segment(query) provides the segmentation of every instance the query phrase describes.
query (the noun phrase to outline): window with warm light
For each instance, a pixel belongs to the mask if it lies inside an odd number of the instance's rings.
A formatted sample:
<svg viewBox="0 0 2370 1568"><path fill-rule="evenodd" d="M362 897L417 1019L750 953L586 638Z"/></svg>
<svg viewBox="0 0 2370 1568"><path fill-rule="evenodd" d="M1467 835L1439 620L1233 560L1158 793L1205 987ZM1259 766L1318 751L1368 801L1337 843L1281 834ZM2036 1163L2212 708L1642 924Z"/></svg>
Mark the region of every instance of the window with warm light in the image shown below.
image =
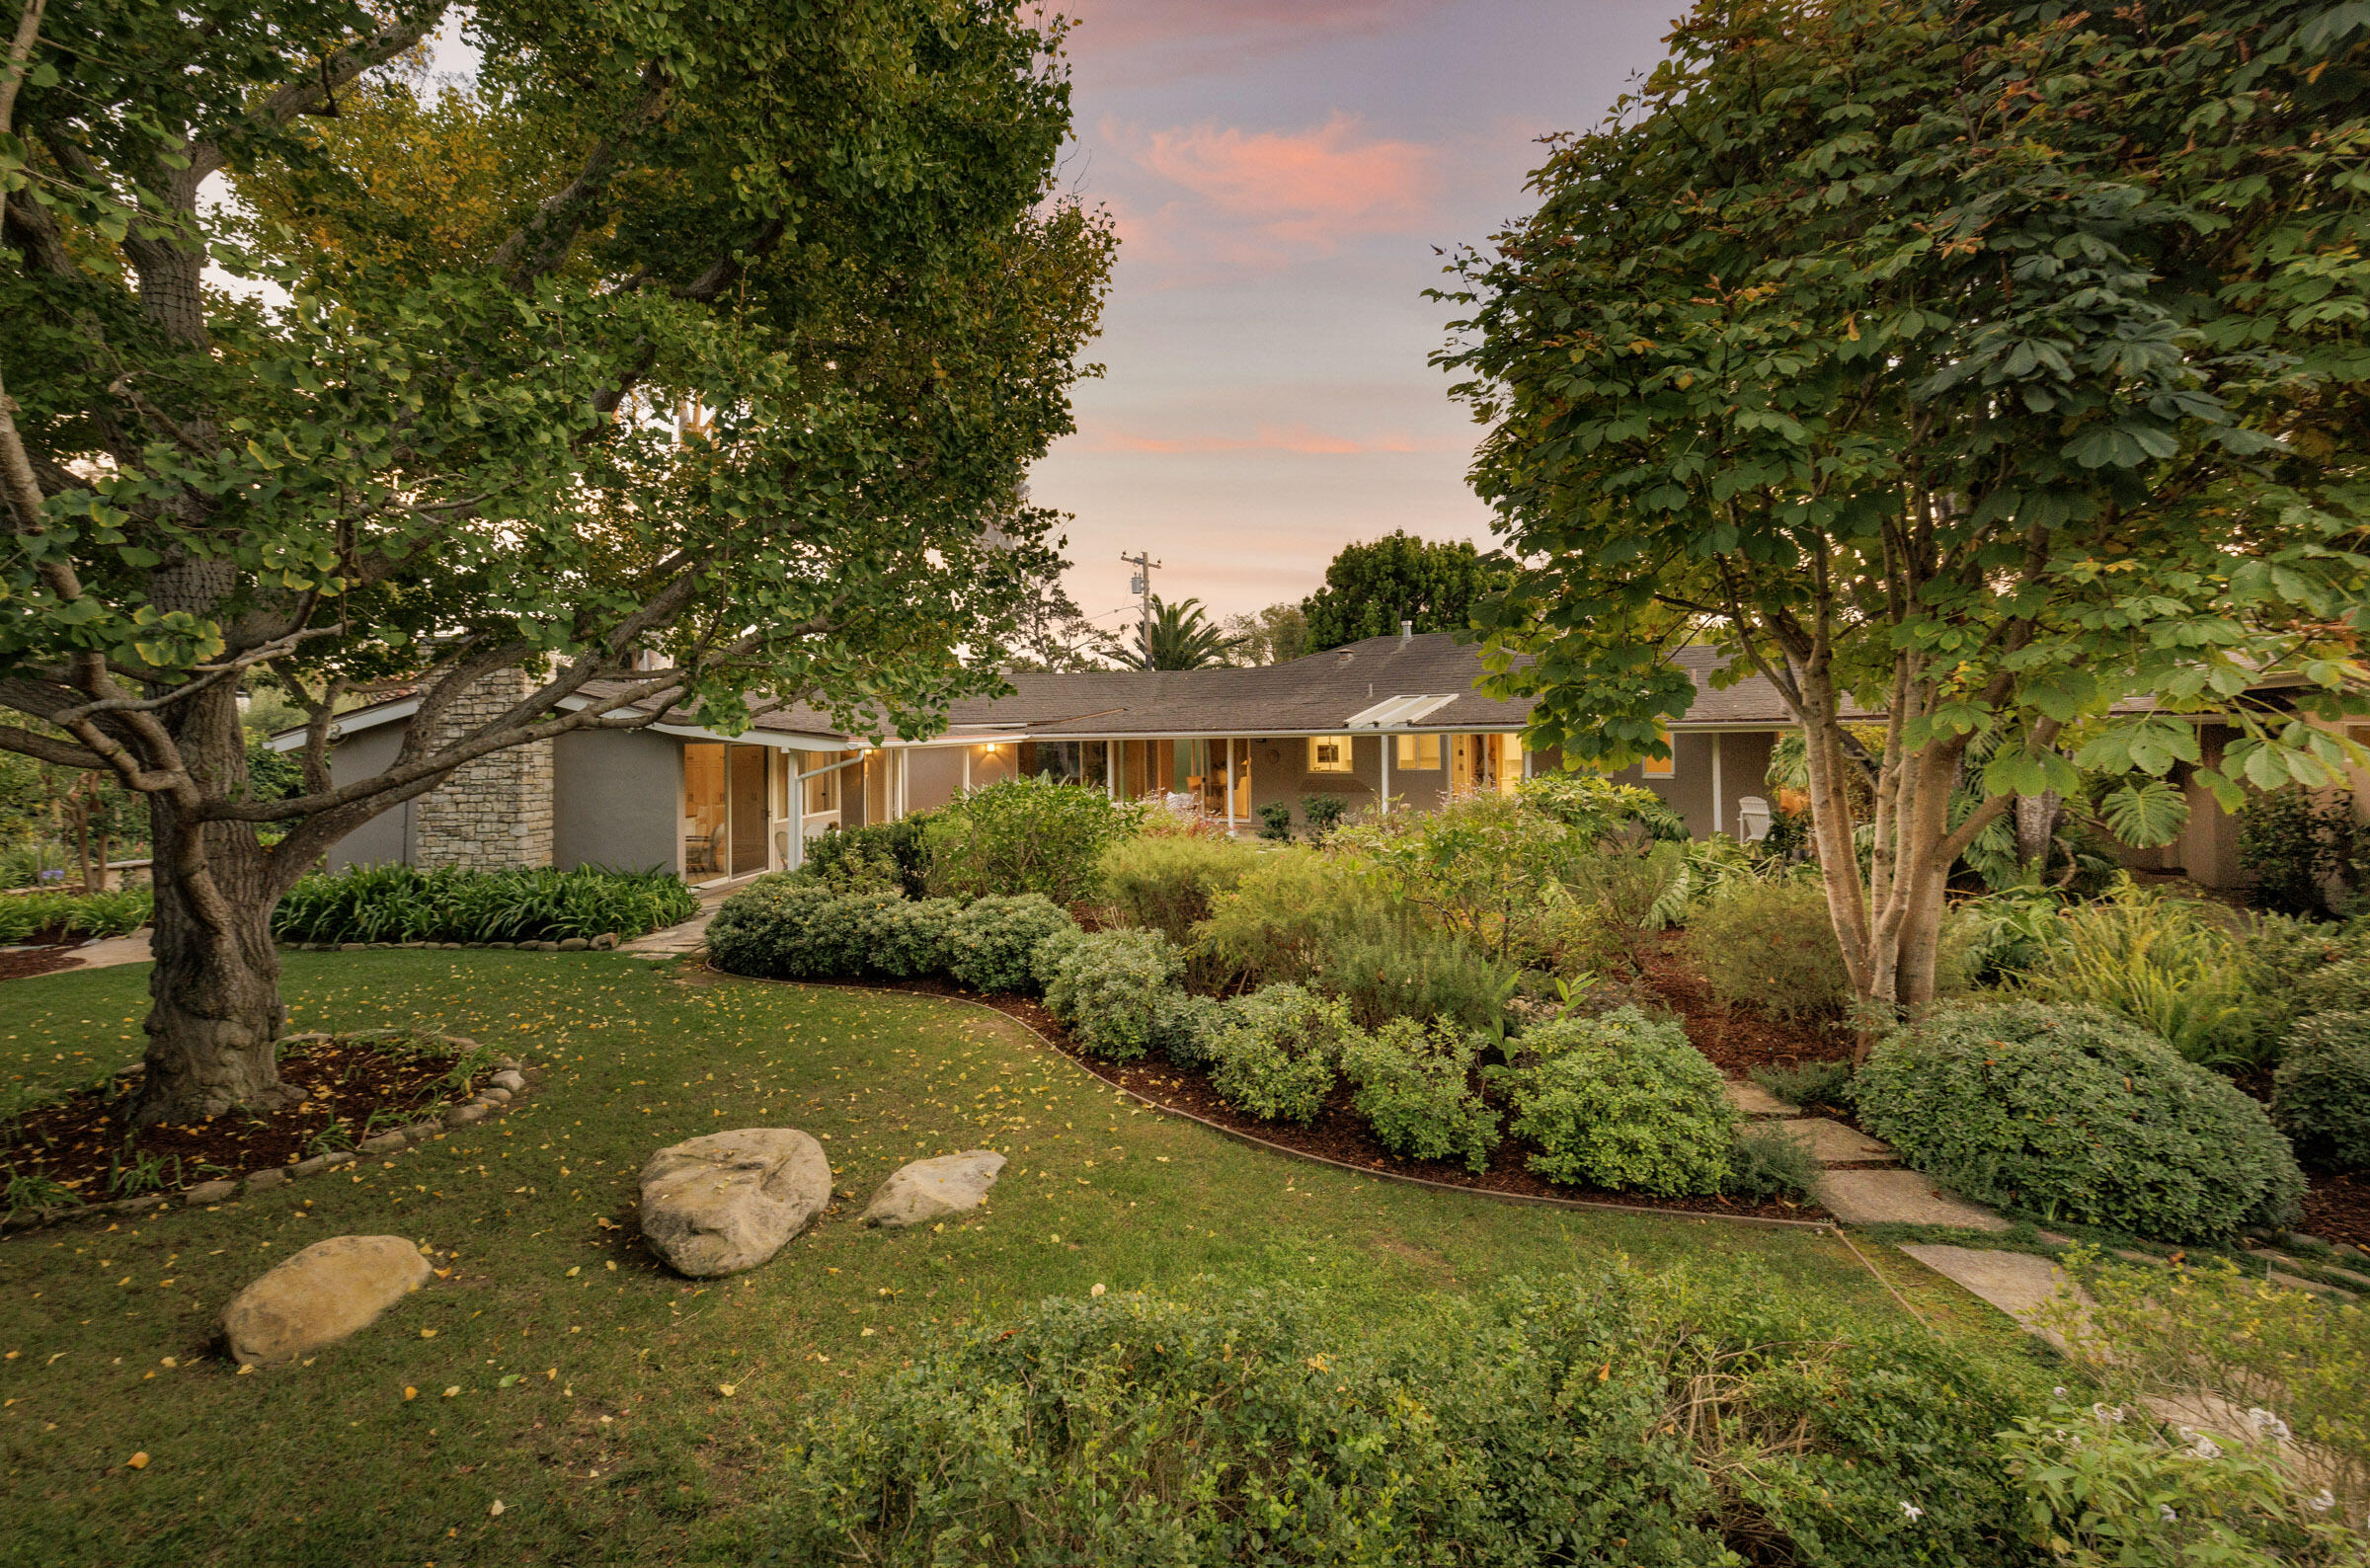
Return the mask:
<svg viewBox="0 0 2370 1568"><path fill-rule="evenodd" d="M1349 773L1353 771L1352 756L1352 739L1347 736L1321 736L1309 738L1307 771L1314 773Z"/></svg>
<svg viewBox="0 0 2370 1568"><path fill-rule="evenodd" d="M1658 758L1650 756L1642 759L1640 766L1641 776L1650 779L1669 779L1675 776L1675 745L1666 734L1657 737L1672 748L1672 754Z"/></svg>
<svg viewBox="0 0 2370 1568"><path fill-rule="evenodd" d="M1396 737L1394 767L1410 771L1435 771L1441 769L1444 761L1442 736L1433 735L1401 735Z"/></svg>

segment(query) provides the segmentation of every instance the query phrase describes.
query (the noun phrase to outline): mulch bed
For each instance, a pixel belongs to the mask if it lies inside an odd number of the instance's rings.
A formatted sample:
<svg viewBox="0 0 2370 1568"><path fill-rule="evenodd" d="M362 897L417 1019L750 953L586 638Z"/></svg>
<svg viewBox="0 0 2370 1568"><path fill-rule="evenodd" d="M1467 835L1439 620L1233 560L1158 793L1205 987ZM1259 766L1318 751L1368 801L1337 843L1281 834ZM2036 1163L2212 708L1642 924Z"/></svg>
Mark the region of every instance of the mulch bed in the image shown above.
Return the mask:
<svg viewBox="0 0 2370 1568"><path fill-rule="evenodd" d="M170 1191L213 1178L281 1167L332 1149L352 1148L364 1137L431 1115L449 1101L465 1097L445 1080L453 1065L450 1056L389 1052L384 1038L366 1037L307 1041L286 1046L278 1062L282 1083L303 1093L303 1100L271 1112L236 1111L191 1125L158 1125L127 1136L112 1109L124 1091L120 1079L28 1111L0 1136L0 1171L48 1177L92 1203L144 1191ZM154 1161L153 1179L118 1189L118 1173L142 1160Z"/></svg>
<svg viewBox="0 0 2370 1568"><path fill-rule="evenodd" d="M0 980L43 975L78 967L83 962L74 950L86 943L87 937L73 936L50 945L28 946L18 951L0 953Z"/></svg>
<svg viewBox="0 0 2370 1568"><path fill-rule="evenodd" d="M1679 933L1666 933L1656 949L1643 957L1646 983L1655 996L1682 1018L1691 1042L1729 1077L1745 1077L1754 1066L1790 1066L1805 1062L1847 1058L1853 1055L1853 1039L1840 1021L1812 1020L1789 1022L1772 1018L1753 1008L1727 1009L1712 999L1707 983L1678 951Z"/></svg>
<svg viewBox="0 0 2370 1568"><path fill-rule="evenodd" d="M1310 1126L1259 1121L1222 1101L1203 1073L1162 1062L1114 1063L1082 1054L1043 1004L1024 997L971 992L940 979L866 983L857 988L900 990L982 1002L1026 1024L1091 1073L1148 1100L1287 1149L1385 1174L1521 1197L1578 1201L1637 1209L1770 1219L1831 1221L1832 1217L1818 1206L1778 1201L1756 1204L1717 1198L1674 1198L1567 1187L1549 1182L1529 1170L1526 1161L1537 1145L1507 1135L1494 1150L1489 1170L1475 1174L1461 1164L1403 1158L1385 1149L1339 1092Z"/></svg>
<svg viewBox="0 0 2370 1568"><path fill-rule="evenodd" d="M2310 1190L2304 1201L2305 1217L2298 1229L2343 1248L2350 1246L2362 1255L2370 1255L2370 1174L2322 1173L2310 1175Z"/></svg>

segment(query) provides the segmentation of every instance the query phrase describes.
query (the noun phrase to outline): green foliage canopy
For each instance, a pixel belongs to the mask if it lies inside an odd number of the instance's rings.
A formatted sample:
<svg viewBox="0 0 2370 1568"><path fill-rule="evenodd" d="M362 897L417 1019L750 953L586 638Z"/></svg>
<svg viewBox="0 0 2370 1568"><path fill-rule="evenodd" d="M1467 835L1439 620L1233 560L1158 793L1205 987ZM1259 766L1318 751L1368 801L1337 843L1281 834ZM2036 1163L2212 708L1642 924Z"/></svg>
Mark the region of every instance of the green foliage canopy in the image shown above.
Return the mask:
<svg viewBox="0 0 2370 1568"><path fill-rule="evenodd" d="M1399 530L1378 540L1347 544L1328 565L1323 588L1301 603L1305 625L1304 652L1320 652L1365 638L1397 634L1402 620L1412 621L1415 632L1466 631L1474 604L1512 581L1512 566L1493 554L1483 555L1469 541L1426 541Z"/></svg>

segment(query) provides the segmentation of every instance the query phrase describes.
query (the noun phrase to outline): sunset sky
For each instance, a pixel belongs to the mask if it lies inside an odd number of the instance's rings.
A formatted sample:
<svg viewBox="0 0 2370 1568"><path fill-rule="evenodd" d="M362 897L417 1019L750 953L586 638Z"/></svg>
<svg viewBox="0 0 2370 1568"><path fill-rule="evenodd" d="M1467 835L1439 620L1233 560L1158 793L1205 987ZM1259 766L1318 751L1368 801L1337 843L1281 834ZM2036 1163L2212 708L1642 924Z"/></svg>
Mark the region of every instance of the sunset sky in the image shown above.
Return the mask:
<svg viewBox="0 0 2370 1568"><path fill-rule="evenodd" d="M1595 125L1632 76L1655 63L1674 8L1667 0L1077 0L1071 48L1077 141L1065 168L1068 189L1114 213L1123 241L1095 357L1108 374L1075 390L1079 429L1034 469L1033 498L1069 513L1070 590L1090 615L1127 603L1125 551L1147 549L1164 564L1154 589L1233 612L1307 593L1340 544L1402 527L1425 536L1487 539L1489 516L1462 482L1477 431L1428 362L1451 312L1421 295L1441 280L1439 249L1479 242L1530 204L1522 187L1545 131Z"/></svg>

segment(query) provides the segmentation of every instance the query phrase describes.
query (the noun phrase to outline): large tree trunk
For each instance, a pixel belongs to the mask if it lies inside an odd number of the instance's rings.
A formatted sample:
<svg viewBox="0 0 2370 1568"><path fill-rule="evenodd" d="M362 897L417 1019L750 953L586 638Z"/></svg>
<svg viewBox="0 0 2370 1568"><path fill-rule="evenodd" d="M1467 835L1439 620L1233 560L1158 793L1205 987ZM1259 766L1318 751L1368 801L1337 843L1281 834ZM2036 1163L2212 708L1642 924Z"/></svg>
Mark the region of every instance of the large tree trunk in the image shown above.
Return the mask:
<svg viewBox="0 0 2370 1568"><path fill-rule="evenodd" d="M133 1127L204 1119L237 1107L272 1108L290 1097L278 1082L276 1044L286 1017L278 992L279 966L269 923L281 889L275 864L249 823L186 822L170 795L150 795L156 897L145 1075L126 1113ZM245 750L233 694L224 683L189 704L174 739L209 795L238 795L245 788Z"/></svg>
<svg viewBox="0 0 2370 1568"><path fill-rule="evenodd" d="M2036 795L2018 795L2014 808L2016 855L2019 865L2028 867L2037 866L2044 872L2053 843L2062 801L2056 791L2046 791Z"/></svg>

